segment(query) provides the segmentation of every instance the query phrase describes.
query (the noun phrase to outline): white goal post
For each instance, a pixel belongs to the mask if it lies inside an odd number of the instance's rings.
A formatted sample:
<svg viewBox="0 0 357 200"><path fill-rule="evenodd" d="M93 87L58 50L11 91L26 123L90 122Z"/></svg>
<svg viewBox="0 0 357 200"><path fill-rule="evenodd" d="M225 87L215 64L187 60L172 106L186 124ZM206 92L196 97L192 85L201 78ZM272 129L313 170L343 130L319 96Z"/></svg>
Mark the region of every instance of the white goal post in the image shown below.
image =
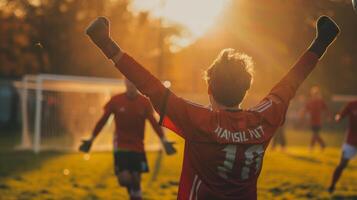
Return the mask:
<svg viewBox="0 0 357 200"><path fill-rule="evenodd" d="M77 150L82 139L89 137L97 121L103 113L103 107L110 97L118 93L124 92L125 88L123 80L116 79L74 76L46 74L41 74L37 75L25 75L21 81L15 82L15 86L20 94L21 102L22 126L22 131L21 144L17 147L20 149L31 149L36 153L44 150L73 151ZM104 151L112 149L112 139L114 131L113 117L111 117L94 143L93 148L94 151ZM145 146L147 150L157 150L161 148L159 140L152 130L145 133ZM146 126L146 129L151 128L151 126Z"/></svg>
<svg viewBox="0 0 357 200"><path fill-rule="evenodd" d="M345 95L339 94L335 94L331 96L333 97L331 98L333 102L343 102L343 103L357 100L357 95Z"/></svg>

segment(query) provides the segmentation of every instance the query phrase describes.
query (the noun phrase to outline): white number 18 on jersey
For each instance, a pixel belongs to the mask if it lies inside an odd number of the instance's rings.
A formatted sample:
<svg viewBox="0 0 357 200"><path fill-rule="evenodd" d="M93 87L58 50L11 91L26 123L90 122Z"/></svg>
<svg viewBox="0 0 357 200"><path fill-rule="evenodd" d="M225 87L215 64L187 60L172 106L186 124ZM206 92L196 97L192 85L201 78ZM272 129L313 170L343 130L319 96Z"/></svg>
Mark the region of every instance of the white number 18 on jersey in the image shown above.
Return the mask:
<svg viewBox="0 0 357 200"><path fill-rule="evenodd" d="M264 149L262 145L253 145L251 146L245 150L244 154L244 158L243 165L241 172L241 179L244 180L248 179L250 174L251 170L254 170L256 174L257 173L258 173L260 169L262 164L262 160L264 152ZM237 150L237 145L235 145L231 144L226 146L223 150L225 153L225 159L222 166L218 166L218 174L223 178L228 179L228 173L231 173L233 169L236 158ZM252 164L256 164L253 167Z"/></svg>

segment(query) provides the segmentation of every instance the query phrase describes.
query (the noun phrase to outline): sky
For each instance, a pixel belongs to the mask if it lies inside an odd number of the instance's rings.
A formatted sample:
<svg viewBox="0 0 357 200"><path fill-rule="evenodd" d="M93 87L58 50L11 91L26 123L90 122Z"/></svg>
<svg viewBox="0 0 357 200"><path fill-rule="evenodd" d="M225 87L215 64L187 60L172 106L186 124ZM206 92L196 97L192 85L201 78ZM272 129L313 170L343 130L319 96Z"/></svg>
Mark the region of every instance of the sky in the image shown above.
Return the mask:
<svg viewBox="0 0 357 200"><path fill-rule="evenodd" d="M187 31L184 37L178 38L173 38L175 44L179 47L184 47L189 45L201 36L214 24L218 17L224 10L225 6L227 6L230 0L162 0L134 0L131 9L135 12L145 11L149 11L153 17L164 17L164 24L176 23L182 25Z"/></svg>

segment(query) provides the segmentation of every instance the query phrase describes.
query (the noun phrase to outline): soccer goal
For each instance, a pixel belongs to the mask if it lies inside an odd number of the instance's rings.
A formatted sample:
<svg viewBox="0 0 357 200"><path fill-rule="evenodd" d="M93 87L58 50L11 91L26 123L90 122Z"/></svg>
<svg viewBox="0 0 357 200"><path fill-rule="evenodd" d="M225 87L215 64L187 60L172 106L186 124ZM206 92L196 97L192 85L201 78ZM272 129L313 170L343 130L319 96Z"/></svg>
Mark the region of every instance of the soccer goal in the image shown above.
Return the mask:
<svg viewBox="0 0 357 200"><path fill-rule="evenodd" d="M42 74L37 75L25 75L21 81L15 83L21 98L22 132L21 143L17 148L24 149L31 149L37 153L44 150L69 151L76 151L82 139L89 137L97 121L103 113L103 107L112 96L118 93L124 92L125 88L123 80L103 78ZM112 149L114 128L113 115L111 117L94 143L93 148L94 151L106 151ZM145 146L147 150L157 150L161 148L159 140L152 130L145 132ZM152 126L146 126L148 130Z"/></svg>
<svg viewBox="0 0 357 200"><path fill-rule="evenodd" d="M337 94L333 94L331 97L331 104L330 106L332 111L336 113L342 110L342 108L346 106L346 104L352 101L353 101L357 100L357 95L349 95Z"/></svg>

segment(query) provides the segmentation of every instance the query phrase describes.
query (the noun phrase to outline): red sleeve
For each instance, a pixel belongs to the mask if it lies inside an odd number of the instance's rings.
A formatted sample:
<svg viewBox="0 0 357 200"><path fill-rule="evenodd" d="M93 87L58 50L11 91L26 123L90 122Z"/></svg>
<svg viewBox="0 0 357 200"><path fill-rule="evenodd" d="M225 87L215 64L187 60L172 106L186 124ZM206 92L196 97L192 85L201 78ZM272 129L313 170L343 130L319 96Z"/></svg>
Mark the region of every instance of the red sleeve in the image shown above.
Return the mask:
<svg viewBox="0 0 357 200"><path fill-rule="evenodd" d="M315 67L318 61L318 56L312 52L306 51L300 58L297 62L283 78L275 85L267 96L256 106L251 109L253 111L259 112L268 123L274 126L278 126L282 124L285 119L285 115L290 101L294 96L298 88Z"/></svg>
<svg viewBox="0 0 357 200"><path fill-rule="evenodd" d="M142 94L149 98L153 106L160 114L161 108L164 104L164 100L168 89L164 87L161 82L142 66L133 59L133 58L124 53L122 57L116 64L117 69L122 72L125 77L133 83Z"/></svg>
<svg viewBox="0 0 357 200"><path fill-rule="evenodd" d="M145 98L145 101L143 102L145 106L145 111L148 118L151 114L152 116L154 112L151 104L150 101Z"/></svg>
<svg viewBox="0 0 357 200"><path fill-rule="evenodd" d="M131 57L125 53L120 60L116 64L117 69L119 69L127 79L134 83L140 92L149 98L155 110L159 113L162 118L165 117L168 119L163 121L170 120L175 128L171 128L184 138L192 138L192 136L186 135L197 133L194 131L195 125L201 121L199 120L204 120L209 117L208 110L201 107L197 105L189 103L183 99L178 97L168 89L164 87L162 83L148 71ZM196 115L202 115L197 121ZM163 124L166 126L166 123Z"/></svg>
<svg viewBox="0 0 357 200"><path fill-rule="evenodd" d="M186 139L197 141L209 141L212 135L207 135L210 131L212 127L208 126L213 124L214 118L214 113L207 108L203 106L193 103L178 97L171 93L168 97L166 108L166 115L163 116L163 126L175 132L182 137Z"/></svg>
<svg viewBox="0 0 357 200"><path fill-rule="evenodd" d="M150 123L153 128L158 136L161 138L164 136L164 133L161 127L157 121L154 116L154 112L152 107L149 101L148 100L144 100L146 101L144 102L146 106L145 111L146 109L146 116Z"/></svg>
<svg viewBox="0 0 357 200"><path fill-rule="evenodd" d="M344 106L344 107L340 112L341 119L342 119L347 116L350 112L350 103Z"/></svg>
<svg viewBox="0 0 357 200"><path fill-rule="evenodd" d="M104 109L104 112L109 113L111 113L113 110L113 99L111 98L105 105L103 109Z"/></svg>
<svg viewBox="0 0 357 200"><path fill-rule="evenodd" d="M104 112L100 119L99 120L96 124L93 130L92 134L92 138L95 138L100 132L106 123L108 119L113 111L112 106L112 99L109 101L108 101L104 107Z"/></svg>

